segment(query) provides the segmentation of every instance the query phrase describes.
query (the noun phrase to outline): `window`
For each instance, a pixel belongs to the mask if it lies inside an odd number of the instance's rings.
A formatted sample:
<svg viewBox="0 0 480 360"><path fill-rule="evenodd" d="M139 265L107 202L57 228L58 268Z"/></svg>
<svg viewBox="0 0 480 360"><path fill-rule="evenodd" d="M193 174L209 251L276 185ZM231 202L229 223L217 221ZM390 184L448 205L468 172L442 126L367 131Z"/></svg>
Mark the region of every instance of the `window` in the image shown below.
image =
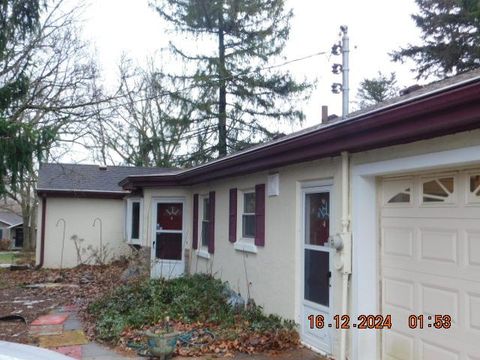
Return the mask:
<svg viewBox="0 0 480 360"><path fill-rule="evenodd" d="M410 196L411 192L409 187L402 192L400 192L391 198L388 202L390 204L406 203L410 203Z"/></svg>
<svg viewBox="0 0 480 360"><path fill-rule="evenodd" d="M383 201L384 205L391 206L406 206L410 205L412 201L413 191L413 179L409 177L410 178L385 179L382 186L383 192Z"/></svg>
<svg viewBox="0 0 480 360"><path fill-rule="evenodd" d="M126 229L127 237L127 242L134 244L141 244L142 222L142 214L143 204L142 199L132 199L127 199Z"/></svg>
<svg viewBox="0 0 480 360"><path fill-rule="evenodd" d="M202 207L201 228L201 243L202 247L208 247L209 241L209 233L210 223L209 219L210 213L210 206L209 199L208 197L204 197L202 201Z"/></svg>
<svg viewBox="0 0 480 360"><path fill-rule="evenodd" d="M480 175L475 174L470 176L470 191L471 193L477 195L475 196L480 196Z"/></svg>
<svg viewBox="0 0 480 360"><path fill-rule="evenodd" d="M0 240L3 239L3 229L0 229Z"/></svg>
<svg viewBox="0 0 480 360"><path fill-rule="evenodd" d="M230 194L230 212L229 237L230 241L234 243L234 249L240 251L252 253L257 253L257 246L265 247L265 197L266 193L265 184L257 184L254 189L239 191L236 189L231 189Z"/></svg>
<svg viewBox="0 0 480 360"><path fill-rule="evenodd" d="M325 246L328 244L328 240L330 233L330 192L320 192L318 193L307 193L305 196L305 245Z"/></svg>
<svg viewBox="0 0 480 360"><path fill-rule="evenodd" d="M245 192L243 195L243 202L242 225L242 236L245 238L254 238L255 236L255 192Z"/></svg>
<svg viewBox="0 0 480 360"><path fill-rule="evenodd" d="M131 235L130 233L131 239L139 239L140 227L140 202L137 201L132 203L132 218Z"/></svg>
<svg viewBox="0 0 480 360"><path fill-rule="evenodd" d="M453 202L454 186L454 177L445 177L441 178L437 178L429 181L423 181L423 203L449 203Z"/></svg>

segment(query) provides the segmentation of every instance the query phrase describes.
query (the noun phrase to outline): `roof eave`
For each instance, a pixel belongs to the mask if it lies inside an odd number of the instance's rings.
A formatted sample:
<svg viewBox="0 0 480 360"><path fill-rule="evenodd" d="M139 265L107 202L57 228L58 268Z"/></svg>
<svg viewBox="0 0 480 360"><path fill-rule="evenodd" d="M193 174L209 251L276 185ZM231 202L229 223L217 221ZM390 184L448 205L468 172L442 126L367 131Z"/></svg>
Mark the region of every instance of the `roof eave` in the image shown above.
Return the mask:
<svg viewBox="0 0 480 360"><path fill-rule="evenodd" d="M352 118L315 131L264 146L257 149L219 160L169 176L147 177L131 176L121 181L120 186L129 189L150 186L165 186L188 185L275 168L300 162L339 155L343 151L356 152L400 144L480 128L480 82L476 81L449 88L416 98Z"/></svg>
<svg viewBox="0 0 480 360"><path fill-rule="evenodd" d="M122 199L130 193L129 191L107 191L87 190L83 190L65 189L67 190L59 189L36 189L38 196L43 197L64 197L71 198L69 197L80 198L87 198L110 199Z"/></svg>

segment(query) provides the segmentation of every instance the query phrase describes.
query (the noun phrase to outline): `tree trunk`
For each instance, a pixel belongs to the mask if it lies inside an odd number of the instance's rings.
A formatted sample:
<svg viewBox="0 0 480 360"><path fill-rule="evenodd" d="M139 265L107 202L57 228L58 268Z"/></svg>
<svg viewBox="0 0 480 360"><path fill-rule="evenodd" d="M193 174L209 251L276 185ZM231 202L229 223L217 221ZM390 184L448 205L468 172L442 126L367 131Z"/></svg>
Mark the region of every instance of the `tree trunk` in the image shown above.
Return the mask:
<svg viewBox="0 0 480 360"><path fill-rule="evenodd" d="M36 195L35 194L35 199L32 205L31 211L30 222L30 247L33 251L36 247L36 233L37 217L37 213L38 203Z"/></svg>
<svg viewBox="0 0 480 360"><path fill-rule="evenodd" d="M227 155L227 129L226 124L227 120L226 107L226 80L225 57L225 51L223 21L223 15L220 11L219 20L218 40L219 42L219 65L218 69L219 83L219 103L218 126L218 149L219 157Z"/></svg>
<svg viewBox="0 0 480 360"><path fill-rule="evenodd" d="M23 222L23 230L24 234L23 243L23 251L32 251L35 247L35 218L34 213L36 209L35 203L36 199L31 185L27 184L23 189L21 193L21 206Z"/></svg>
<svg viewBox="0 0 480 360"><path fill-rule="evenodd" d="M30 215L25 213L22 209L23 225L23 249L24 251L28 251L32 250L31 243L31 237L30 232L31 229L29 223L30 219Z"/></svg>

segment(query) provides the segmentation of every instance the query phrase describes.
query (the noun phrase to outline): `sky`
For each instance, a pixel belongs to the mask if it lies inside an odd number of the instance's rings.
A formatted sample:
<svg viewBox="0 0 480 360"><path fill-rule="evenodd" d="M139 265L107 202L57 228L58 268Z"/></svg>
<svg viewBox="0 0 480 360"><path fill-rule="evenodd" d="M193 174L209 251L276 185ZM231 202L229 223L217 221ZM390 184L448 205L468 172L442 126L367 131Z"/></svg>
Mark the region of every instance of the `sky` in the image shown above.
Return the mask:
<svg viewBox="0 0 480 360"><path fill-rule="evenodd" d="M284 54L287 61L324 51L326 55L318 56L284 66L299 79L317 80L317 85L309 100L301 106L306 115L306 121L300 126L294 126L284 131L288 132L316 124L321 120L321 105L328 105L330 114L334 113L340 116L342 96L331 93L331 83L341 81L341 76L332 74L331 69L332 63L341 62L341 56L330 56L331 46L339 40L340 25L347 25L349 30L350 44L350 110L356 110L356 92L362 79L376 76L378 71L385 73L396 72L399 85L404 88L417 82L410 70L414 64L392 63L388 54L402 46L419 41L420 33L409 16L417 10L414 0L337 0L333 1L317 0L287 0L287 6L294 10L294 17L291 23L291 33ZM170 36L166 30L166 25L148 4L148 0L89 0L88 5L83 15L83 37L91 42L103 71L106 83L113 84L119 59L123 53L134 59L138 64L144 64L147 58L166 45Z"/></svg>

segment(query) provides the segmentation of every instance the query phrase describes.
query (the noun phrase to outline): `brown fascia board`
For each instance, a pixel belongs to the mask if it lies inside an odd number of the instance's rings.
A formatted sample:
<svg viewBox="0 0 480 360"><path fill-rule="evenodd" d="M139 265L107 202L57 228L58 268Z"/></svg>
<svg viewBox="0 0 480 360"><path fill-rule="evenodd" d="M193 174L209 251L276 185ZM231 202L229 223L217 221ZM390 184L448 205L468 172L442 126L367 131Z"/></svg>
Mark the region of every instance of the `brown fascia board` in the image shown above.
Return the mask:
<svg viewBox="0 0 480 360"><path fill-rule="evenodd" d="M145 187L163 187L185 185L192 185L208 181L262 171L302 162L339 155L344 150L352 153L411 142L480 128L480 82L477 78L476 81L451 88L380 109L303 134L270 144L171 175L143 176L130 176L120 182L124 189L131 189Z"/></svg>
<svg viewBox="0 0 480 360"><path fill-rule="evenodd" d="M106 199L122 199L130 193L125 191L111 192L106 191L72 190L46 189L36 189L37 193L39 197L58 198L83 198Z"/></svg>

